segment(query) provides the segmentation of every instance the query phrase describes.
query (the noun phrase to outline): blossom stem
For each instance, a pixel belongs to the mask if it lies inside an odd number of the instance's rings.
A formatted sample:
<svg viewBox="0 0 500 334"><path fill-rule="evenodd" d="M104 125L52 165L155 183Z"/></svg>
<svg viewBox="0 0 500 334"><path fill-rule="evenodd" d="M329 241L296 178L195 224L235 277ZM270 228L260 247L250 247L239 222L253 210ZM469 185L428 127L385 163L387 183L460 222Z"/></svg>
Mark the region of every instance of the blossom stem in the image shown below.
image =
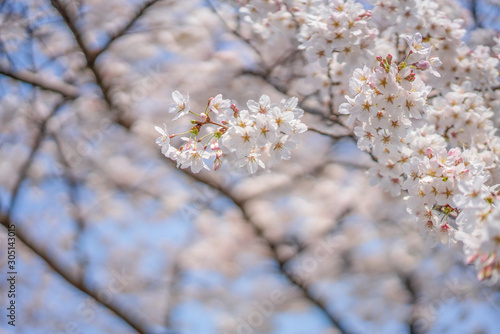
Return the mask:
<svg viewBox="0 0 500 334"><path fill-rule="evenodd" d="M190 111L188 112L199 117L200 115L194 112Z"/></svg>
<svg viewBox="0 0 500 334"><path fill-rule="evenodd" d="M404 61L406 63L408 60L410 56L410 55L414 52L410 50L410 51L406 57Z"/></svg>
<svg viewBox="0 0 500 334"><path fill-rule="evenodd" d="M209 136L214 136L214 133L209 133L203 136L199 139L196 141L200 142L205 138ZM210 137L209 140L211 139Z"/></svg>
<svg viewBox="0 0 500 334"><path fill-rule="evenodd" d="M170 135L170 138L173 138L177 136L183 135L191 132L189 131L191 130L184 132L183 133L175 134Z"/></svg>
<svg viewBox="0 0 500 334"><path fill-rule="evenodd" d="M216 122L211 121L207 122L207 124L211 124L219 126L227 130L229 128L226 126L218 123Z"/></svg>

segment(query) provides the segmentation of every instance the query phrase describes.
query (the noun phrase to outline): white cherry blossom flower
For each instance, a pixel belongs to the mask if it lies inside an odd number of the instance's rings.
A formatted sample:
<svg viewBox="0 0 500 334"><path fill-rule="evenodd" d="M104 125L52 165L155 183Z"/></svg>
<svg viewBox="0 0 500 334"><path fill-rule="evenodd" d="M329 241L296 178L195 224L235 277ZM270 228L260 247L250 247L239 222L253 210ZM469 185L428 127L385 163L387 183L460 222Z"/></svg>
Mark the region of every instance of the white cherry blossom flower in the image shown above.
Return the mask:
<svg viewBox="0 0 500 334"><path fill-rule="evenodd" d="M265 168L265 164L264 163L260 158L260 154L255 152L252 152L239 159L238 163L239 167L244 167L246 166L249 173L252 174L256 173L259 167L264 168Z"/></svg>
<svg viewBox="0 0 500 334"><path fill-rule="evenodd" d="M255 100L250 100L246 103L249 109L249 111L256 113L263 114L269 113L268 112L272 105L269 96L268 96L264 94L260 98L258 104Z"/></svg>
<svg viewBox="0 0 500 334"><path fill-rule="evenodd" d="M190 109L189 102L189 96L187 93L185 98L182 95L179 91L174 91L172 94L172 98L174 99L175 103L168 106L168 112L171 113L176 113L176 115L173 120L176 120L181 117L184 116L189 113Z"/></svg>
<svg viewBox="0 0 500 334"><path fill-rule="evenodd" d="M413 53L422 54L427 54L432 46L428 43L426 43L422 42L422 36L421 34L417 32L416 34L410 37L411 36L406 36L405 38L410 48Z"/></svg>
<svg viewBox="0 0 500 334"><path fill-rule="evenodd" d="M206 152L202 144L197 143L190 146L181 153L181 157L179 158L178 163L180 163L180 168L184 169L190 167L193 173L198 173L204 168L208 170L208 166L205 164L204 159L210 159L210 153Z"/></svg>
<svg viewBox="0 0 500 334"><path fill-rule="evenodd" d="M226 111L230 109L231 102L228 99L224 100L222 98L222 94L218 94L212 99L210 101L208 109L216 114L222 114Z"/></svg>
<svg viewBox="0 0 500 334"><path fill-rule="evenodd" d="M289 135L282 135L276 142L271 145L270 149L271 155L273 162L278 163L282 160L286 160L290 159L291 155L291 150L295 149L298 145L294 142L289 140Z"/></svg>
<svg viewBox="0 0 500 334"><path fill-rule="evenodd" d="M154 127L156 131L160 133L161 136L156 139L156 144L160 146L161 148L162 154L166 154L165 153L170 147L170 137L168 133L166 125L164 123L164 127L163 129L157 126Z"/></svg>

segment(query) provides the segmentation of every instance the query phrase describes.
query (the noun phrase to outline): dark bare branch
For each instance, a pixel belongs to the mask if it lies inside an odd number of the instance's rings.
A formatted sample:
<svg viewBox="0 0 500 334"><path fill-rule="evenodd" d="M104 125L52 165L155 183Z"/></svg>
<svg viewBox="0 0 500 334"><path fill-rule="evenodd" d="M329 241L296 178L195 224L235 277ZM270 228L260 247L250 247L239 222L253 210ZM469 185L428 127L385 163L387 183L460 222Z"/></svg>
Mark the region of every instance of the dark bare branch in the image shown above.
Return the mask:
<svg viewBox="0 0 500 334"><path fill-rule="evenodd" d="M222 23L223 23L227 30L228 30L246 44L257 54L263 64L265 64L264 61L263 56L259 49L248 39L246 38L242 35L236 30L232 28L219 12L211 0L206 0L206 1L210 8L218 17Z"/></svg>
<svg viewBox="0 0 500 334"><path fill-rule="evenodd" d="M85 57L87 63L87 67L91 70L94 75L96 83L102 92L104 99L110 108L112 113L114 114L115 120L118 124L130 129L132 121L127 118L122 110L116 107L113 101L111 93L111 89L105 81L103 76L94 62L96 51L91 51L86 45L83 40L83 36L78 29L74 20L65 6L57 0L51 0L51 3L60 15L73 35L75 40Z"/></svg>
<svg viewBox="0 0 500 334"><path fill-rule="evenodd" d="M64 104L67 101L63 99L53 107L52 111L39 125L39 131L37 135L34 140L34 142L27 160L22 166L19 172L19 176L14 186L8 209L8 215L10 216L15 208L18 198L19 191L23 182L26 178L35 156L46 134L46 127L47 123L50 119Z"/></svg>
<svg viewBox="0 0 500 334"><path fill-rule="evenodd" d="M186 170L182 170L187 176L196 181L204 183L217 191L232 201L241 211L243 216L252 228L257 236L264 241L278 265L280 273L287 278L290 283L297 287L310 302L320 308L330 320L333 326L343 333L348 333L337 316L328 311L325 303L320 299L313 295L306 285L286 271L284 260L280 260L277 250L278 245L266 237L264 232L251 218L245 208L245 203L234 196L230 191L209 179L205 179L197 174L193 174ZM76 40L87 60L87 66L91 69L95 76L97 84L101 89L105 100L110 110L120 113L122 112L114 105L110 93L110 87L104 83L97 67L90 60L92 55L83 43L80 33L70 17L64 7L60 5L58 0L51 0L52 3L59 12L74 35ZM125 129L130 130L133 122L120 122L119 118L118 120L114 120ZM173 166L176 162L172 162Z"/></svg>
<svg viewBox="0 0 500 334"><path fill-rule="evenodd" d="M318 133L322 135L327 136L335 140L339 140L345 138L349 138L355 140L354 135L353 133L343 134L333 134L329 132L313 127L309 125L308 126L308 130L311 131Z"/></svg>
<svg viewBox="0 0 500 334"><path fill-rule="evenodd" d="M92 58L90 60L92 65L100 55L104 52L112 45L114 41L124 36L131 28L146 12L152 6L160 0L150 0L143 3L137 10L135 14L126 25L125 24L122 28L110 35L110 38L102 48L96 52L92 54Z"/></svg>
<svg viewBox="0 0 500 334"><path fill-rule="evenodd" d="M70 164L65 155L62 148L62 140L58 135L54 134L53 137L56 144L57 151L61 162L64 168L64 174L67 186L68 196L73 208L72 212L73 218L76 223L77 227L76 235L74 244L74 248L77 255L79 264L77 269L81 272L79 276L83 284L88 265L88 257L85 253L82 244L82 240L87 223L82 214L79 199L79 191L78 186L80 182L71 171Z"/></svg>
<svg viewBox="0 0 500 334"><path fill-rule="evenodd" d="M415 283L415 279L409 274L399 274L399 278L401 282L407 291L410 298L409 303L411 307L411 310L408 321L409 333L414 334L418 333L418 330L416 326L415 309L417 302L418 297L416 288Z"/></svg>
<svg viewBox="0 0 500 334"><path fill-rule="evenodd" d="M16 234L16 238L42 259L43 259L48 266L70 284L74 287L95 300L104 307L113 313L139 333L148 333L147 327L132 316L120 308L101 298L98 289L92 289L84 285L78 277L76 277L71 273L64 269L64 266L59 263L47 252L46 248L35 243L33 239L26 235L17 222L13 222L8 215L0 214L0 223L7 228L12 225L16 226L15 228Z"/></svg>
<svg viewBox="0 0 500 334"><path fill-rule="evenodd" d="M71 85L61 81L51 80L41 76L35 73L27 71L18 71L14 72L10 70L0 67L0 74L31 85L41 88L41 89L57 93L68 99L74 99L78 97L78 89Z"/></svg>
<svg viewBox="0 0 500 334"><path fill-rule="evenodd" d="M213 179L204 177L199 174L194 174L187 170L182 170L186 175L195 180L211 187L230 200L238 207L241 212L244 219L258 237L266 246L269 251L271 256L277 263L279 271L293 286L299 289L305 299L320 309L328 318L333 326L342 333L347 333L351 332L342 324L340 317L328 309L324 301L320 298L312 293L310 288L303 282L293 275L286 267L287 261L279 256L278 251L279 244L267 237L264 230L254 221L246 209L245 201L240 199L236 196L228 189L215 181Z"/></svg>
<svg viewBox="0 0 500 334"><path fill-rule="evenodd" d="M182 269L180 263L178 255L174 260L171 268L170 273L169 283L167 287L168 289L168 298L167 305L164 316L165 322L165 327L168 331L173 328L172 317L172 312L174 308L174 303L176 295L179 294L177 286L181 277L182 273Z"/></svg>

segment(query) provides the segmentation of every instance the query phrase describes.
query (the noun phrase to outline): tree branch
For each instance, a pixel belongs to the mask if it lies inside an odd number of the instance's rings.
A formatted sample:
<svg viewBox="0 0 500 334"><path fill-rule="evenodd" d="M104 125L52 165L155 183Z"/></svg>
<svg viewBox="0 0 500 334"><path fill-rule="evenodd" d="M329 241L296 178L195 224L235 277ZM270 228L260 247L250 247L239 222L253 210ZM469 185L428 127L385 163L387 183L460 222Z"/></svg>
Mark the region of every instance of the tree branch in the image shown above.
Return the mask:
<svg viewBox="0 0 500 334"><path fill-rule="evenodd" d="M180 278L182 274L182 269L180 263L179 258L174 258L170 273L170 278L168 286L168 293L167 306L164 315L165 322L164 327L168 330L175 332L171 329L173 328L172 318L172 312L174 308L174 303L175 295L179 293L176 287Z"/></svg>
<svg viewBox="0 0 500 334"><path fill-rule="evenodd" d="M64 168L64 174L66 178L68 196L72 205L72 210L71 210L73 218L76 222L77 228L75 235L74 249L78 259L79 264L78 267L80 274L79 276L83 284L84 284L89 260L83 249L83 241L82 241L87 223L82 214L79 202L78 180L72 172L70 165L63 151L61 140L55 133L53 136L60 159Z"/></svg>
<svg viewBox="0 0 500 334"><path fill-rule="evenodd" d="M31 166L35 156L45 136L46 132L46 126L51 117L63 106L66 100L62 99L61 101L54 106L51 112L40 124L39 132L35 138L34 144L26 161L20 169L19 173L19 177L15 184L12 192L12 196L10 200L8 211L8 216L12 215L16 205L20 188L22 183L25 179L27 175L28 171Z"/></svg>
<svg viewBox="0 0 500 334"><path fill-rule="evenodd" d="M411 307L411 310L408 321L409 333L414 334L419 333L416 327L415 310L418 296L414 281L415 281L411 274L398 274L399 278L403 285L407 290L410 297L409 303Z"/></svg>
<svg viewBox="0 0 500 334"><path fill-rule="evenodd" d="M298 281L298 279L292 276L285 268L285 261L279 259L277 249L278 245L266 237L264 232L250 217L244 206L244 202L236 198L225 188L213 182L213 180L203 178L197 174L193 174L186 170L181 170L188 176L194 180L205 184L218 191L229 199L241 210L242 214L245 219L253 229L257 236L263 240L271 252L273 258L277 261L280 272L295 286L303 293L304 297L323 311L330 320L333 325L342 333L348 333L337 316L332 314L327 310L326 305L323 301L315 297L303 282ZM92 59L92 55L83 43L81 36L75 25L63 6L59 5L59 0L51 0L52 4L59 12L74 35L76 40L87 60L87 66L91 69L95 76L97 84L101 89L105 100L111 111L115 110L121 113L114 105L110 95L110 88L104 83L97 67L89 60ZM120 119L114 121L129 131L132 125L132 121L128 122L121 122ZM173 166L176 163L172 162Z"/></svg>
<svg viewBox="0 0 500 334"><path fill-rule="evenodd" d="M39 75L32 72L26 71L19 71L13 72L7 69L0 67L0 74L22 82L27 83L45 90L57 93L68 99L74 99L78 97L78 89L71 85L64 82L58 81L48 80L43 78Z"/></svg>
<svg viewBox="0 0 500 334"><path fill-rule="evenodd" d="M110 108L116 119L116 122L126 128L130 128L132 121L126 118L123 111L116 107L113 101L110 87L105 83L104 78L97 67L94 62L96 51L89 50L83 40L83 36L77 28L76 24L64 5L59 2L59 0L51 0L52 6L57 10L69 29L73 35L78 46L84 55L87 63L87 67L91 70L94 75L96 83L99 87L103 94L104 99Z"/></svg>
<svg viewBox="0 0 500 334"><path fill-rule="evenodd" d="M281 259L278 253L278 248L279 244L266 237L265 232L252 218L245 207L245 201L240 199L232 194L230 190L210 179L204 177L199 174L194 174L184 169L182 171L190 178L207 185L216 190L235 204L241 212L244 219L258 237L258 238L262 240L270 252L273 259L277 262L279 271L293 286L297 287L304 297L306 299L311 303L319 308L328 318L333 326L338 329L341 333L350 333L344 326L339 316L329 311L324 301L315 296L304 282L301 281L286 269L286 260Z"/></svg>
<svg viewBox="0 0 500 334"><path fill-rule="evenodd" d="M104 307L106 308L128 324L139 333L146 333L148 332L145 326L116 306L100 297L97 291L86 286L76 277L75 277L69 272L63 269L63 267L53 259L43 247L38 245L21 230L18 224L14 224L11 220L9 216L2 213L0 213L0 223L8 229L10 225L15 225L16 238L20 241L41 258L43 259L48 266L70 284L74 287L95 300Z"/></svg>
<svg viewBox="0 0 500 334"><path fill-rule="evenodd" d="M213 0L206 0L207 3L212 11L220 20L223 23L227 30L228 30L246 44L257 54L263 64L265 64L264 61L262 53L259 50L256 46L252 44L250 40L246 38L242 35L236 30L230 27L226 20L225 20L217 10L215 6L212 1Z"/></svg>
<svg viewBox="0 0 500 334"><path fill-rule="evenodd" d="M474 29L477 28L482 28L482 23L478 13L479 8L479 4L477 0L470 0L470 9L471 15L473 19L474 25Z"/></svg>
<svg viewBox="0 0 500 334"><path fill-rule="evenodd" d="M273 87L277 91L283 94L288 96L288 91L283 87L273 81L270 74L267 70L265 73L261 71L248 70L244 70L239 73L239 75L249 75L257 77L262 79L266 83ZM305 111L306 113L318 116L324 121L330 122L335 121L331 117L324 114L321 110L309 108L304 106L303 101L299 103L299 107ZM337 121L334 122L338 124L344 126L344 125Z"/></svg>
<svg viewBox="0 0 500 334"><path fill-rule="evenodd" d="M137 9L136 13L130 20L130 21L119 30L112 34L111 34L109 39L106 43L101 49L94 53L90 59L90 64L94 64L97 58L110 47L113 42L118 39L125 35L129 30L143 15L149 8L160 0L150 0L145 2Z"/></svg>
<svg viewBox="0 0 500 334"><path fill-rule="evenodd" d="M333 134L329 132L324 131L311 126L307 125L309 131L315 132L325 136L327 136L335 140L339 140L345 138L349 138L355 141L357 141L356 140L353 133L340 135Z"/></svg>

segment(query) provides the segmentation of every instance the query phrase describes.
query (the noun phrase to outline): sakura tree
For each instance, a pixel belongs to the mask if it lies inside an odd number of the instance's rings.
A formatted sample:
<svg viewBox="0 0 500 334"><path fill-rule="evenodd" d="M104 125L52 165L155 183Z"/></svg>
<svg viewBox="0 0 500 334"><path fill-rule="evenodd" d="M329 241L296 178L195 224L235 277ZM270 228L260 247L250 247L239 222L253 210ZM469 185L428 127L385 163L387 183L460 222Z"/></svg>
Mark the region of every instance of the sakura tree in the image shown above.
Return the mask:
<svg viewBox="0 0 500 334"><path fill-rule="evenodd" d="M14 318L8 308L1 328L12 333L352 333L495 332L498 327L500 262L500 137L496 130L500 111L498 5L493 1L228 0L133 0L11 0L0 3L0 74L1 104L0 215L4 230L0 246L14 256L1 256L2 273L14 273L15 283L3 280L5 305L15 305Z"/></svg>

